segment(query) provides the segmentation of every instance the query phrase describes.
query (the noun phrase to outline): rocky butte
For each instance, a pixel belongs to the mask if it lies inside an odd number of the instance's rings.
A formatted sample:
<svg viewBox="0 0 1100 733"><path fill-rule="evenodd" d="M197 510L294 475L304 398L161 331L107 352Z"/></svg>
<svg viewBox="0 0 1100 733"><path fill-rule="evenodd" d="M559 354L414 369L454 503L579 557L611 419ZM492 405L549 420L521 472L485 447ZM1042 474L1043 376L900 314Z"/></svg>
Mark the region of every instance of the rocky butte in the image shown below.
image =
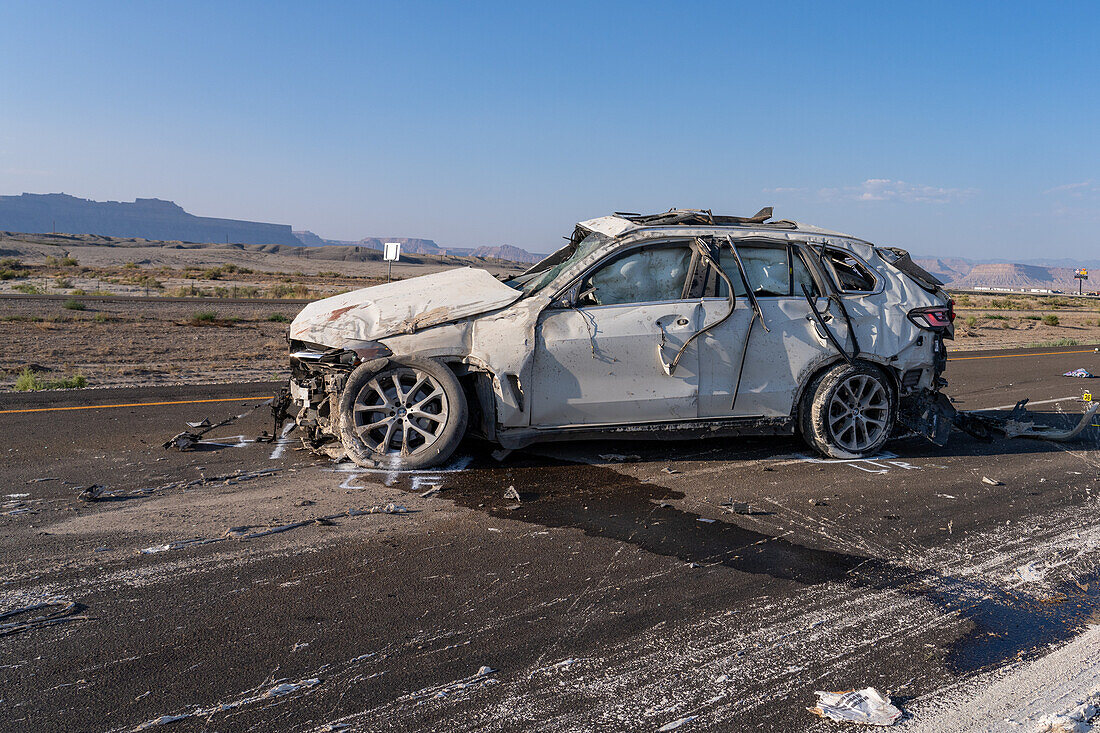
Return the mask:
<svg viewBox="0 0 1100 733"><path fill-rule="evenodd" d="M0 231L35 233L61 232L71 234L93 234L127 238L204 243L218 242L301 245L288 225L194 216L173 202L157 199L137 199L133 202L100 202L76 197L62 193L48 194L24 194L17 196L0 196Z"/></svg>

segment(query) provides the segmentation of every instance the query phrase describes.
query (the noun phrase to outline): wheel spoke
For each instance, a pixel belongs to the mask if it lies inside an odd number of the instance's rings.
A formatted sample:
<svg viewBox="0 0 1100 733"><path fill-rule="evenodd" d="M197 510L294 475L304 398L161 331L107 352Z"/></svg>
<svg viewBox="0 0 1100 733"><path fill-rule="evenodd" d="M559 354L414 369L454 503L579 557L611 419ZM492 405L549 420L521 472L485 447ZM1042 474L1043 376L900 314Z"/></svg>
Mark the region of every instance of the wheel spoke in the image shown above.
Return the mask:
<svg viewBox="0 0 1100 733"><path fill-rule="evenodd" d="M387 424L384 438L380 443L381 452L386 453L390 451L392 439L397 426L397 419L392 419Z"/></svg>
<svg viewBox="0 0 1100 733"><path fill-rule="evenodd" d="M419 419L421 418L426 419L438 424L442 424L446 422L447 416L445 413L441 414L437 414L429 413L417 410L411 410L406 414L410 419L415 418Z"/></svg>
<svg viewBox="0 0 1100 733"><path fill-rule="evenodd" d="M391 381L394 387L395 393L397 398L396 402L403 405L406 400L406 395L402 390L400 383L401 373L396 373L391 376Z"/></svg>
<svg viewBox="0 0 1100 733"><path fill-rule="evenodd" d="M370 431L391 423L395 419L392 417L385 417L382 419L374 422L354 427L355 430L361 437Z"/></svg>
<svg viewBox="0 0 1100 733"><path fill-rule="evenodd" d="M443 389L436 387L430 394L410 406L410 410L418 410L421 408L427 403L436 398L444 395Z"/></svg>
<svg viewBox="0 0 1100 733"><path fill-rule="evenodd" d="M381 398L382 402L380 406L386 407L387 408L392 407L392 402L380 385L376 377L367 383L367 386Z"/></svg>
<svg viewBox="0 0 1100 733"><path fill-rule="evenodd" d="M414 423L416 422L409 421L407 424L407 428L415 431L425 438L425 445L435 440L437 436L434 434L428 432Z"/></svg>
<svg viewBox="0 0 1100 733"><path fill-rule="evenodd" d="M425 383L430 381L430 377L427 375L416 371L415 376L415 380L413 386L407 391L406 396L409 400L415 399L418 391L422 388Z"/></svg>

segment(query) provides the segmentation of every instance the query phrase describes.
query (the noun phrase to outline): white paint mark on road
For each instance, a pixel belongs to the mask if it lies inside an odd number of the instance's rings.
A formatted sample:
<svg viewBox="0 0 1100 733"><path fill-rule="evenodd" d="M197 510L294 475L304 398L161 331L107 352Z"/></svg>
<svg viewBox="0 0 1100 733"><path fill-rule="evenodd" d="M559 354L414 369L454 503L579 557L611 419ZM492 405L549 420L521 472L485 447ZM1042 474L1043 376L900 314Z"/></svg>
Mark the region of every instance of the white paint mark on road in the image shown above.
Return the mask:
<svg viewBox="0 0 1100 733"><path fill-rule="evenodd" d="M897 460L898 455L890 452L883 452L870 458L860 459L829 459L805 455L798 455L800 461L821 464L843 464L868 473L877 474L887 474L891 468L899 468L905 470L921 470L921 467L905 461Z"/></svg>
<svg viewBox="0 0 1100 733"><path fill-rule="evenodd" d="M292 430L296 427L296 423L290 422L283 430L280 436L277 440L273 450L268 460L277 460L282 456L286 449L293 441L287 437Z"/></svg>

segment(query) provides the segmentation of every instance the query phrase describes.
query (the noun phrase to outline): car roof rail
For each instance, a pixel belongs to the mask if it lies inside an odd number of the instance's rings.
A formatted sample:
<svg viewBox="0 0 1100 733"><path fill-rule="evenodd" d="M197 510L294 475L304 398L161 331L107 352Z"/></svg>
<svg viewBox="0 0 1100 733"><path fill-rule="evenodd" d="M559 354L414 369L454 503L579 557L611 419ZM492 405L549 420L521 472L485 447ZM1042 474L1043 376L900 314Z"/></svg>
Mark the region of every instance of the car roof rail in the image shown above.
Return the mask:
<svg viewBox="0 0 1100 733"><path fill-rule="evenodd" d="M773 208L769 206L761 209L751 217L716 215L709 209L684 209L674 208L662 213L645 215L632 212L615 212L614 216L626 219L637 224L649 226L674 225L709 225L713 226L734 225L761 225L788 228L793 228L797 224L786 220L769 221L773 214Z"/></svg>

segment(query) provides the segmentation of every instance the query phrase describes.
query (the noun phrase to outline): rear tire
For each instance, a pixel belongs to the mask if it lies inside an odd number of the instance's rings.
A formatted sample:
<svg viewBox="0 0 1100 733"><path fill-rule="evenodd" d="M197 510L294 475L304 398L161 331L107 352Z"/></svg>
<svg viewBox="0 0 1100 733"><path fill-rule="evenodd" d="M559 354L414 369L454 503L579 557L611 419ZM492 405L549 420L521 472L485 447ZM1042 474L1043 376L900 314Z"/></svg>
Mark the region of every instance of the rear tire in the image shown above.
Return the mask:
<svg viewBox="0 0 1100 733"><path fill-rule="evenodd" d="M447 366L433 359L409 357L391 358L381 371L373 371L363 364L352 372L339 399L338 406L341 441L350 458L360 466L404 470L420 469L438 465L450 458L467 430L468 410L465 395L456 377Z"/></svg>
<svg viewBox="0 0 1100 733"><path fill-rule="evenodd" d="M897 401L893 385L888 376L878 367L867 362L858 361L853 365L840 363L818 375L805 390L801 401L799 418L802 435L808 445L827 457L838 459L855 459L868 457L877 453L893 432L897 411Z"/></svg>

